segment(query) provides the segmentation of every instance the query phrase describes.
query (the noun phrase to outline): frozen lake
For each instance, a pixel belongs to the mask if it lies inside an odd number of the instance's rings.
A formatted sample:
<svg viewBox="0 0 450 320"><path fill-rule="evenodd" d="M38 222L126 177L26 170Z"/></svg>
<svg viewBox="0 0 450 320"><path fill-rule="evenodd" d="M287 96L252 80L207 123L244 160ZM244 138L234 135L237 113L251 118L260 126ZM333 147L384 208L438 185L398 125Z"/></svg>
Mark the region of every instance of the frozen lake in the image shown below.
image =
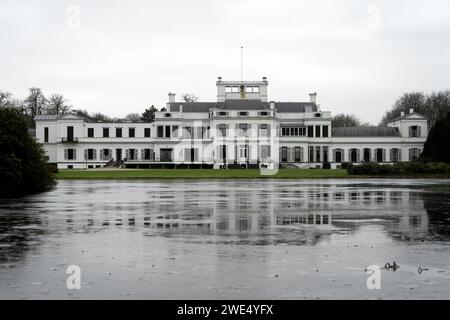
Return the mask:
<svg viewBox="0 0 450 320"><path fill-rule="evenodd" d="M0 299L51 299L116 298L123 299L285 299L372 298L376 299L403 298L450 299L450 180L381 180L310 180L142 181L60 181L53 191L16 200L0 200ZM394 261L401 267L397 270L381 270L381 290L369 290L365 283L369 275L364 270L371 265L383 266ZM66 285L68 265L78 265L81 269L81 290L67 290Z"/></svg>

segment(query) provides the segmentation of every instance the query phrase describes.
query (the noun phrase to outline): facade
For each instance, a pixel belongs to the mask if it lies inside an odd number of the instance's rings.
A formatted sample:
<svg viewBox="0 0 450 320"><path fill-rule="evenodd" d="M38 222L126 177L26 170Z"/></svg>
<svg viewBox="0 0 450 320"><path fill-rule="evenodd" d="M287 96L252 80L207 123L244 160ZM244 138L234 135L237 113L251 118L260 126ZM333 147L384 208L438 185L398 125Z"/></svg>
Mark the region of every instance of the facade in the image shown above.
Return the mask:
<svg viewBox="0 0 450 320"><path fill-rule="evenodd" d="M310 94L309 102L282 102L268 101L268 82L266 77L260 81L225 81L219 77L217 81L217 102L176 102L176 94L170 93L165 112L156 112L154 123L130 122L93 122L83 117L72 114L58 115L36 115L36 139L44 145L49 162L58 164L58 168L67 169L98 168L108 166L118 166L134 168L199 168L264 168L275 169L279 167L319 168L325 163L330 163L332 168L339 168L343 162L359 163L366 162L391 163L416 160L420 155L428 134L427 119L413 110L395 119L386 127L346 128L333 128L331 124L332 114L328 111L321 111L316 101L317 93Z"/></svg>

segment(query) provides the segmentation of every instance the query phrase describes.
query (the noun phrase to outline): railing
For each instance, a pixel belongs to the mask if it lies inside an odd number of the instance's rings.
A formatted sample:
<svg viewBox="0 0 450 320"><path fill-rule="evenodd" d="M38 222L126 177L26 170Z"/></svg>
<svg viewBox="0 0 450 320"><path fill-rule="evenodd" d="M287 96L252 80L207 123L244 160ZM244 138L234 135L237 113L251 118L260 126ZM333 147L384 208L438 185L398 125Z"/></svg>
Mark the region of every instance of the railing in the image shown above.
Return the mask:
<svg viewBox="0 0 450 320"><path fill-rule="evenodd" d="M70 138L62 138L61 141L63 143L78 143L78 138L74 137Z"/></svg>

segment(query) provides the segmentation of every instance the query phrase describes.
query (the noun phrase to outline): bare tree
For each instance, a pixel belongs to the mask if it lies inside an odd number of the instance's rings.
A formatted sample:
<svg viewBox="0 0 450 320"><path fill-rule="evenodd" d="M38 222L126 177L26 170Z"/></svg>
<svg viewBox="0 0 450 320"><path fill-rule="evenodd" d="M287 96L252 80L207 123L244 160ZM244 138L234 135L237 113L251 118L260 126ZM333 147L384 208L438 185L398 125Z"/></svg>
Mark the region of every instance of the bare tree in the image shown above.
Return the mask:
<svg viewBox="0 0 450 320"><path fill-rule="evenodd" d="M97 112L90 115L90 118L95 121L108 122L112 122L112 119L109 117L99 112Z"/></svg>
<svg viewBox="0 0 450 320"><path fill-rule="evenodd" d="M48 114L58 115L67 113L71 108L66 102L67 101L62 94L52 94L47 100L46 106L46 110Z"/></svg>
<svg viewBox="0 0 450 320"><path fill-rule="evenodd" d="M191 93L186 93L182 95L182 99L187 103L191 103L199 101L197 100L200 98L195 95Z"/></svg>
<svg viewBox="0 0 450 320"><path fill-rule="evenodd" d="M0 91L0 108L4 108L11 107L13 106L12 95L11 93L7 92Z"/></svg>
<svg viewBox="0 0 450 320"><path fill-rule="evenodd" d="M370 126L370 124L368 123L362 123L355 115L345 114L336 114L332 119L332 127L355 127Z"/></svg>
<svg viewBox="0 0 450 320"><path fill-rule="evenodd" d="M142 118L141 114L137 113L131 113L127 115L124 119L125 121L134 122L141 122L142 120Z"/></svg>
<svg viewBox="0 0 450 320"><path fill-rule="evenodd" d="M46 99L42 92L40 88L39 88L34 87L29 89L29 94L27 98L25 100L27 107L28 112L33 119L36 115L42 114L42 112L46 102Z"/></svg>

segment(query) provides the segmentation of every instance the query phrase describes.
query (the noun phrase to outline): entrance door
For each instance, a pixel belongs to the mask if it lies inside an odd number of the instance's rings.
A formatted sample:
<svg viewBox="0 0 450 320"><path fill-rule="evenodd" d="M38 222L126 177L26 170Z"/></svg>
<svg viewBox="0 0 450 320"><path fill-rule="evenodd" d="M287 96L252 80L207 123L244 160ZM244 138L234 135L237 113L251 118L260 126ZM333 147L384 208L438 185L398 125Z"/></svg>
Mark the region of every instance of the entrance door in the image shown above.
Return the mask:
<svg viewBox="0 0 450 320"><path fill-rule="evenodd" d="M163 162L172 162L172 149L160 149L160 161Z"/></svg>
<svg viewBox="0 0 450 320"><path fill-rule="evenodd" d="M116 149L116 161L121 161L122 159L122 149Z"/></svg>

